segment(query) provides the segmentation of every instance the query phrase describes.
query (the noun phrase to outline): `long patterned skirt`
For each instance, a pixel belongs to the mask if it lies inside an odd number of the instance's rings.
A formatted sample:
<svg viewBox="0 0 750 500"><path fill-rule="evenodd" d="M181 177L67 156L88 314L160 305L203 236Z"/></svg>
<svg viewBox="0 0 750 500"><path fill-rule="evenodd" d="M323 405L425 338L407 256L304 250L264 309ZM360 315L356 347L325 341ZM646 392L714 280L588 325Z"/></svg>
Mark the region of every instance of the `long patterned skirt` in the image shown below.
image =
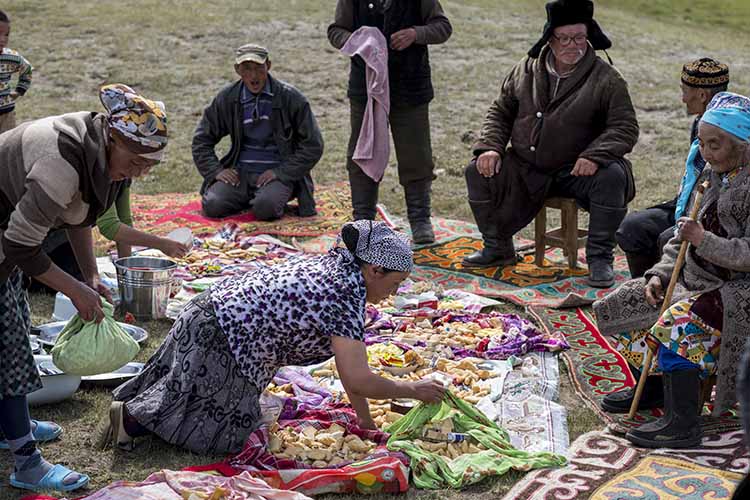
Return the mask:
<svg viewBox="0 0 750 500"><path fill-rule="evenodd" d="M261 416L258 391L250 380L243 375L230 351L227 339L216 320L215 312L206 291L192 300L180 314L160 348L148 362L141 374L120 386L113 393L115 401L125 401L127 410L141 425L167 442L200 454L223 454L239 452L252 431L256 429Z"/></svg>
<svg viewBox="0 0 750 500"><path fill-rule="evenodd" d="M29 340L30 314L27 294L22 285L22 273L16 270L4 283L0 284L0 399L10 397L27 395L41 388L42 384L33 356Z"/></svg>
<svg viewBox="0 0 750 500"><path fill-rule="evenodd" d="M664 312L657 322L652 328L625 333L619 336L617 349L631 365L640 368L643 364L649 343L652 349L657 341L660 349L666 348L700 367L702 378L716 374L721 344L721 333L723 318L723 307L719 290L694 296L684 301L677 302ZM652 373L659 373L663 367L657 365L652 368Z"/></svg>

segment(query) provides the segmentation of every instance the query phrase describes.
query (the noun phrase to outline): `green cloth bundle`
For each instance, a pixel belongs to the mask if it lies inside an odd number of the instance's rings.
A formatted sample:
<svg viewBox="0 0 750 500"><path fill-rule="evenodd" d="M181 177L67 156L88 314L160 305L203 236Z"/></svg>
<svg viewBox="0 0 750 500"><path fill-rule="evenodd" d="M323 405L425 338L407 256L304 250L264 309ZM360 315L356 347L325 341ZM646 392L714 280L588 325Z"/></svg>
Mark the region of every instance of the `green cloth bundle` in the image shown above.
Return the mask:
<svg viewBox="0 0 750 500"><path fill-rule="evenodd" d="M111 372L120 368L134 359L140 349L138 344L113 318L114 307L106 301L102 300L102 307L106 317L99 323L83 321L78 314L72 317L60 334L51 351L53 362L58 368L69 374L84 376L94 375Z"/></svg>
<svg viewBox="0 0 750 500"><path fill-rule="evenodd" d="M402 451L410 457L414 485L421 489L461 488L475 483L490 475L502 475L512 468L523 471L539 468L565 465L567 461L565 457L547 452L532 453L514 449L511 444L507 433L473 406L461 400L448 390L442 402L433 404L420 403L408 413L385 430L392 434L387 443L388 449L392 451ZM455 432L467 434L477 442L482 444L488 450L462 455L452 460L424 449L414 443L414 439L421 439L423 429L431 422L438 422L447 418L452 419Z"/></svg>

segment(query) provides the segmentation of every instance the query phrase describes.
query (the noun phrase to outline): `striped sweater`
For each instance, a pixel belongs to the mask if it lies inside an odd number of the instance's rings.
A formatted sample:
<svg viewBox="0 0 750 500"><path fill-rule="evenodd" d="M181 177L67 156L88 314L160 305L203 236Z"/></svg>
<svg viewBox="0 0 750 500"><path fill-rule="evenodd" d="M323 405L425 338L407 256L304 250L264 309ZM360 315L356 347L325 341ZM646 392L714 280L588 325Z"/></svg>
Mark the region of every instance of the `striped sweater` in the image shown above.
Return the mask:
<svg viewBox="0 0 750 500"><path fill-rule="evenodd" d="M16 265L29 276L36 276L47 271L51 264L49 257L42 251L42 242L50 229L57 228L93 226L98 216L111 206L125 181L113 182L108 175L106 152L106 119L104 115L86 112L78 112L26 122L0 136L0 242L0 283L4 282Z"/></svg>
<svg viewBox="0 0 750 500"><path fill-rule="evenodd" d="M14 74L18 72L18 78L15 89L18 94L23 95L31 86L33 68L29 62L16 51L5 47L0 54L0 115L15 110L15 101L11 98L10 93L14 90L11 85L11 80Z"/></svg>

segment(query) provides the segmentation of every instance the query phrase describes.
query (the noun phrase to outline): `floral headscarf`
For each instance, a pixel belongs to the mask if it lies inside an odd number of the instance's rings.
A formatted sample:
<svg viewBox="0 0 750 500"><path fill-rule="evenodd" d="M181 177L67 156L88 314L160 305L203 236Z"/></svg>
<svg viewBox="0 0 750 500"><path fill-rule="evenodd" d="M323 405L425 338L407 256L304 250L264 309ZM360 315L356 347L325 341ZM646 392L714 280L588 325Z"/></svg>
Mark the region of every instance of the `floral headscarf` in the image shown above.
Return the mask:
<svg viewBox="0 0 750 500"><path fill-rule="evenodd" d="M413 254L407 237L395 231L383 222L375 222L368 220L359 220L346 223L345 226L350 226L356 229L358 234L357 244L354 255L363 261L371 264L381 266L392 271L411 272L413 267Z"/></svg>
<svg viewBox="0 0 750 500"><path fill-rule="evenodd" d="M167 143L167 118L164 104L160 101L154 101L141 96L128 86L123 84L107 84L100 89L100 99L107 112L108 121L111 137L117 137L125 141L133 151L145 158L161 160Z"/></svg>

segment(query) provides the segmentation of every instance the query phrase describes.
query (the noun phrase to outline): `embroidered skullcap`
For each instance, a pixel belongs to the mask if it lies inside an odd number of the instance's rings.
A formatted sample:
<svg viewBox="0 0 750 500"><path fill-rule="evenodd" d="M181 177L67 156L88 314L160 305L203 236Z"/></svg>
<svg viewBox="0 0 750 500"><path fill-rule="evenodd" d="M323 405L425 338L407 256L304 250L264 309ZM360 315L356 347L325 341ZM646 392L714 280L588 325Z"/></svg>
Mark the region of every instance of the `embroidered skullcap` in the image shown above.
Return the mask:
<svg viewBox="0 0 750 500"><path fill-rule="evenodd" d="M701 121L720 128L725 131L746 142L750 142L750 98L741 95L729 92L720 92L715 95L708 105L706 111L701 118Z"/></svg>
<svg viewBox="0 0 750 500"><path fill-rule="evenodd" d="M697 88L712 88L724 86L729 83L729 69L727 65L719 62L711 58L701 58L684 65L681 75L681 80L686 86Z"/></svg>
<svg viewBox="0 0 750 500"><path fill-rule="evenodd" d="M342 234L339 238L339 242L344 238L343 233L352 229L357 231L356 247L352 253L361 260L367 263L379 266L389 270L405 272L411 272L413 265L413 255L409 240L405 235L396 232L383 222L377 222L366 220L361 220L353 222L346 223L342 229ZM348 244L349 251L353 250Z"/></svg>
<svg viewBox="0 0 750 500"><path fill-rule="evenodd" d="M154 101L141 96L128 86L123 84L109 84L100 88L100 99L107 112L110 136L122 139L127 145L129 149L143 157L156 160L161 160L167 141L167 118L164 104L160 101Z"/></svg>

